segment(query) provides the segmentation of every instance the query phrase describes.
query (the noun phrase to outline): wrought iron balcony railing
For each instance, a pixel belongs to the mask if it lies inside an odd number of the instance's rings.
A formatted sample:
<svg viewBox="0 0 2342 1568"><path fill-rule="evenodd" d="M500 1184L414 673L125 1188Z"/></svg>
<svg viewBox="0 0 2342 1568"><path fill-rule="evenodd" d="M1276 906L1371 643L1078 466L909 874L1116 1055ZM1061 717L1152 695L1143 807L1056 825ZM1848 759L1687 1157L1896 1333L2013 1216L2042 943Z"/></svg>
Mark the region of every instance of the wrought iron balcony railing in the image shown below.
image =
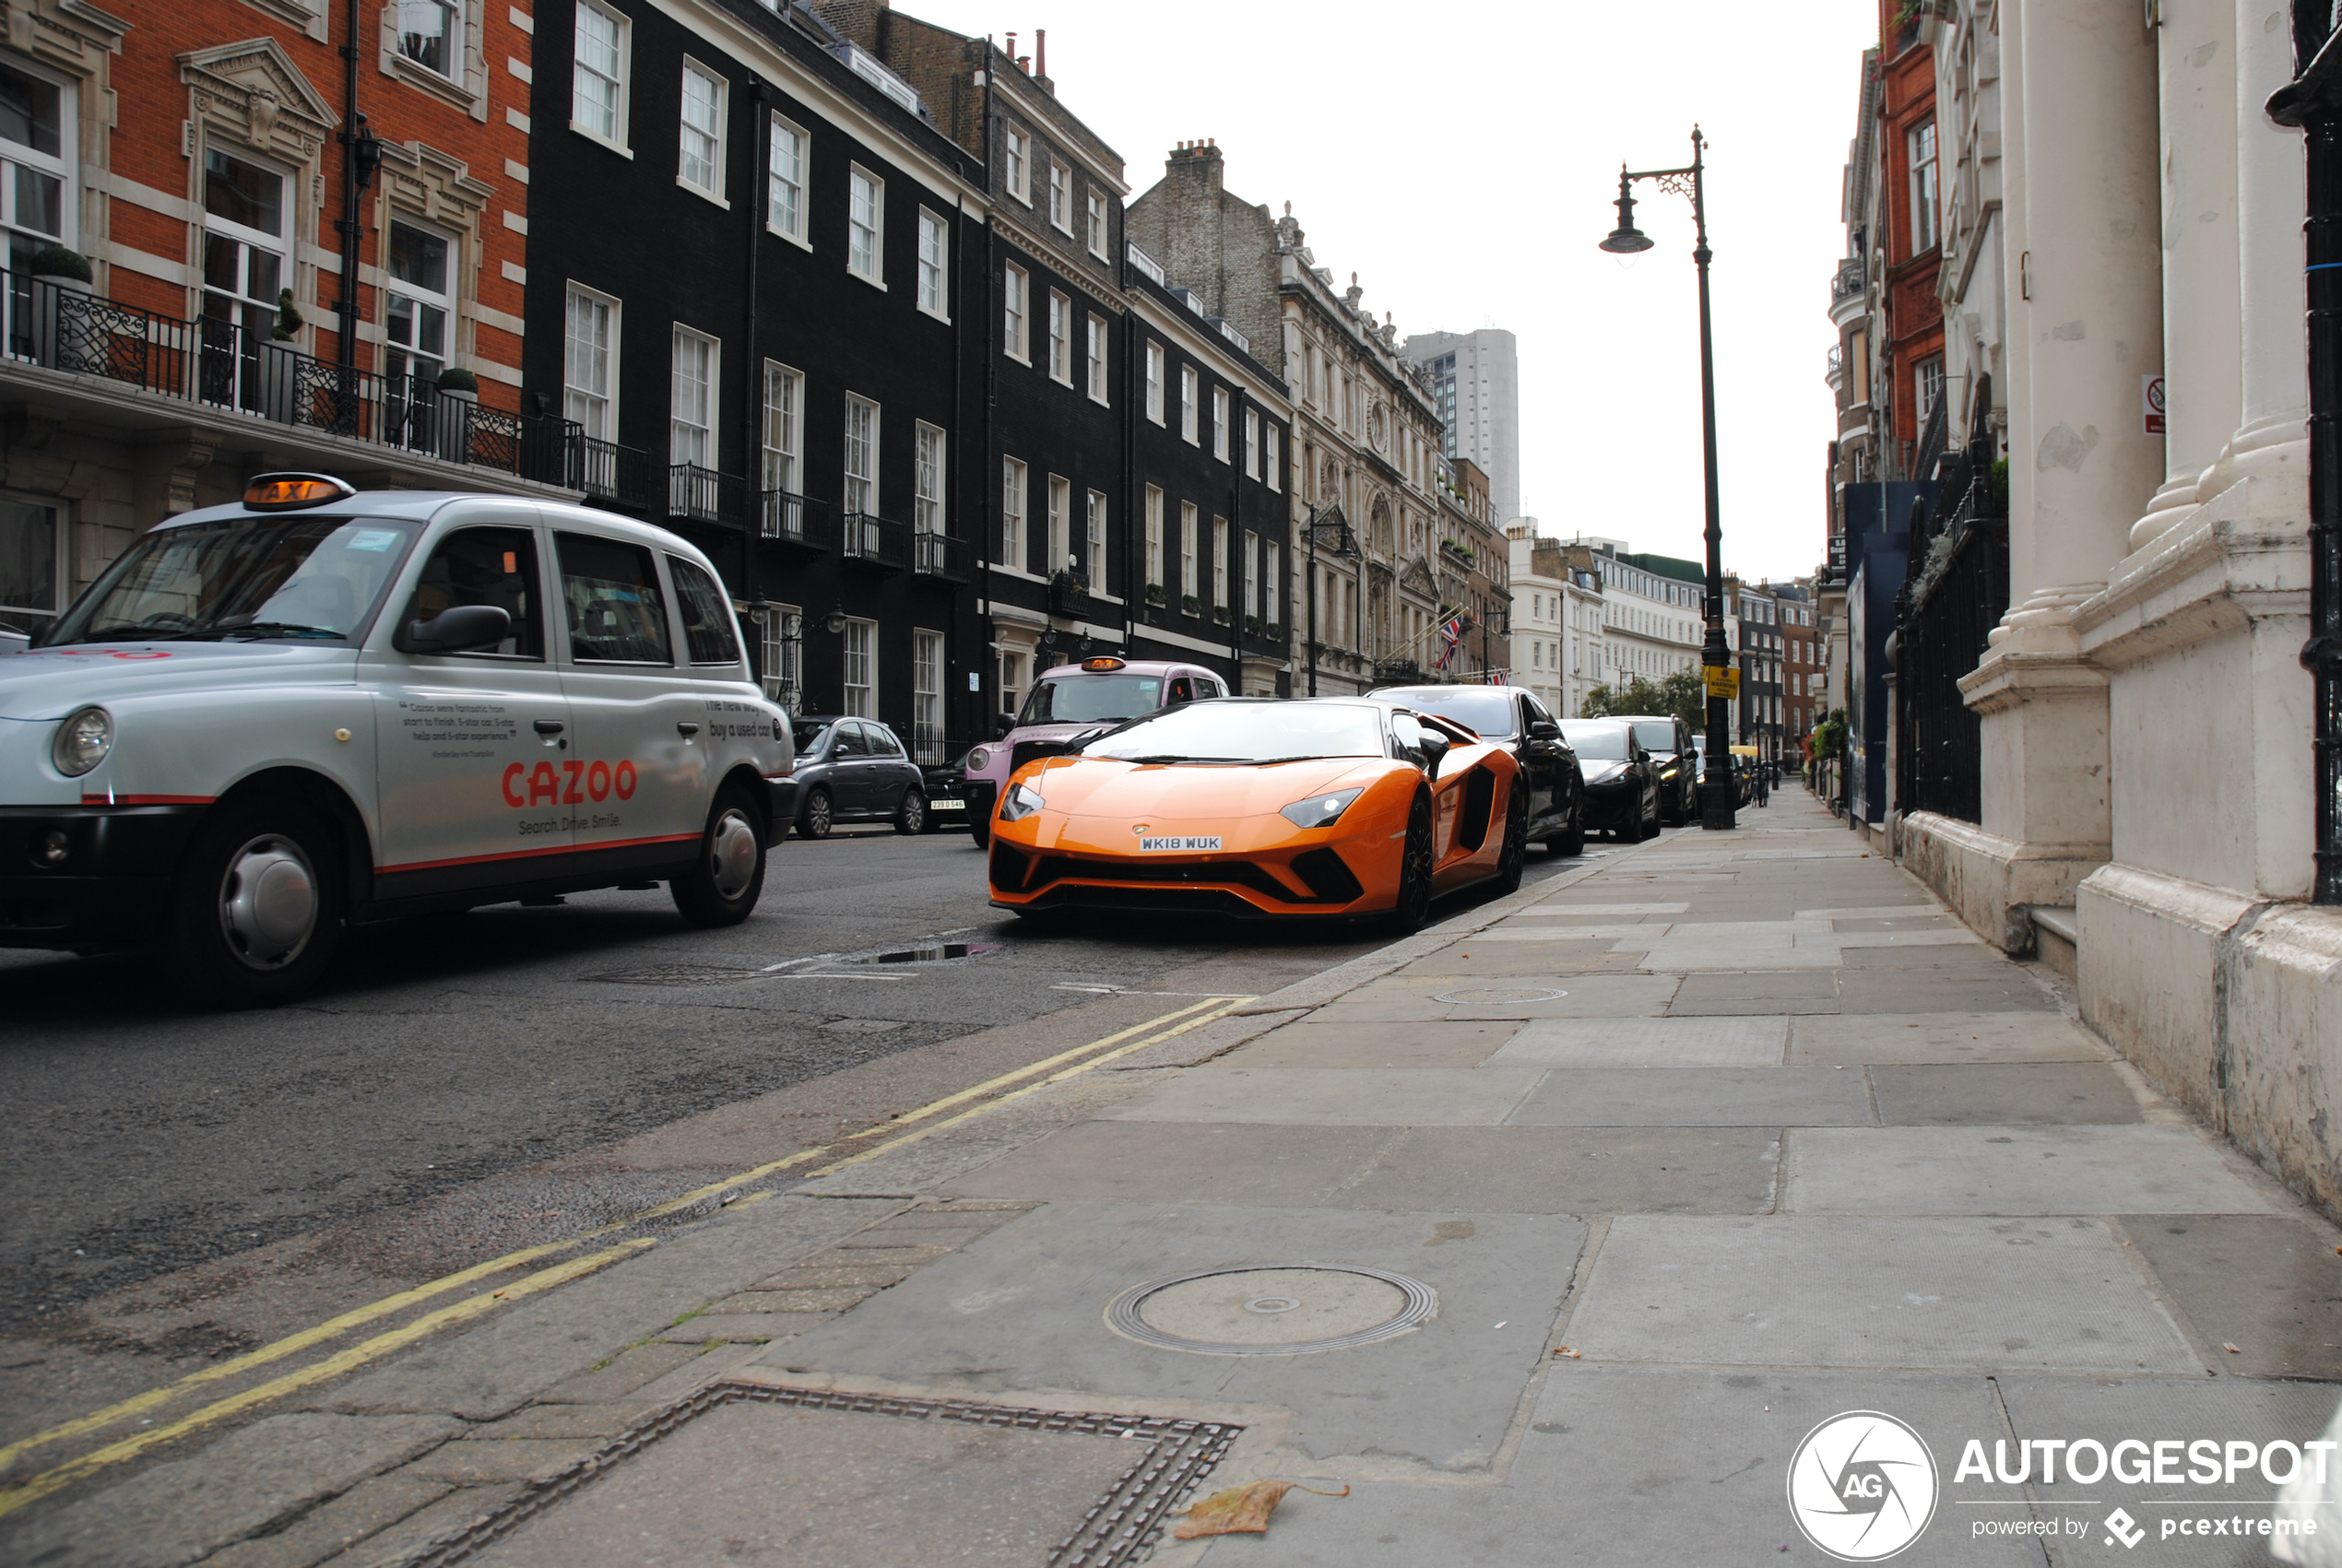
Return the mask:
<svg viewBox="0 0 2342 1568"><path fill-rule="evenodd" d="M672 520L737 528L740 526L743 478L694 464L681 463L669 465L668 515Z"/></svg>
<svg viewBox="0 0 2342 1568"><path fill-rule="evenodd" d="M1087 572L1066 569L1053 573L1048 587L1048 613L1080 619L1088 617L1091 609Z"/></svg>
<svg viewBox="0 0 2342 1568"><path fill-rule="evenodd" d="M827 536L819 518L823 504L809 497L786 490L766 489L758 493L758 533L761 537L819 553L827 549Z"/></svg>
<svg viewBox="0 0 2342 1568"><path fill-rule="evenodd" d="M960 550L961 541L937 532L918 531L913 535L915 570L917 574L957 582L966 582L965 574L953 561Z"/></svg>
<svg viewBox="0 0 2342 1568"><path fill-rule="evenodd" d="M842 517L840 554L843 559L888 571L900 571L909 562L909 529L903 523L869 513L848 512Z"/></svg>
<svg viewBox="0 0 2342 1568"><path fill-rule="evenodd" d="M183 320L112 301L69 281L0 269L0 356L56 371L101 379L137 391L572 489L586 490L586 455L580 426L563 419L525 417L481 405L470 395L444 390L432 379L384 376L324 361L251 330L239 319L213 317Z"/></svg>

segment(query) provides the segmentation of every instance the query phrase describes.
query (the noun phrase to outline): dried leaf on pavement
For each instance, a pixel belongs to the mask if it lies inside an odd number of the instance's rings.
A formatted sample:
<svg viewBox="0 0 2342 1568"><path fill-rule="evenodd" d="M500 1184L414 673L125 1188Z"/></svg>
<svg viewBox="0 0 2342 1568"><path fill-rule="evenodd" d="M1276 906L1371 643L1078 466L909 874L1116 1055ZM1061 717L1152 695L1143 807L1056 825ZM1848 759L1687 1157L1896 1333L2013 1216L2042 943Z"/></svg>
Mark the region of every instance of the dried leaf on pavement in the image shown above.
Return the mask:
<svg viewBox="0 0 2342 1568"><path fill-rule="evenodd" d="M1213 1492L1190 1506L1186 1519L1174 1529L1174 1539L1184 1539L1234 1533L1265 1533L1270 1515L1295 1482L1280 1480L1265 1480ZM1350 1494L1347 1484L1338 1493L1303 1486L1299 1489L1319 1495L1339 1497Z"/></svg>

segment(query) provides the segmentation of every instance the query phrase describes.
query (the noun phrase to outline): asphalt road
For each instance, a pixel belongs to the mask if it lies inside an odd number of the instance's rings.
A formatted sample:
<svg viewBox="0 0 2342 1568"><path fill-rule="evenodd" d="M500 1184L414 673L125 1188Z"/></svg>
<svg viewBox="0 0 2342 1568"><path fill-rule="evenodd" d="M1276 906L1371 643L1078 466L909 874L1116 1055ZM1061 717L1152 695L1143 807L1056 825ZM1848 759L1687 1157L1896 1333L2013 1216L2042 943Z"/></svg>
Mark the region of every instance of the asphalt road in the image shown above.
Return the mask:
<svg viewBox="0 0 2342 1568"><path fill-rule="evenodd" d="M44 1391L33 1406L70 1396L38 1370L41 1346L71 1348L68 1383L84 1382L101 1361L171 1359L232 1350L380 1291L523 1244L562 1238L755 1162L894 1114L1201 994L1266 992L1380 945L1372 932L1149 921L1033 930L986 904L981 856L962 832L905 839L883 830L790 843L775 855L759 914L739 928L709 934L684 926L662 891L578 895L560 908L503 907L359 929L321 992L295 1007L216 1014L186 1007L142 960L0 952L0 1056L9 1091L0 1101L0 1348ZM940 938L975 944L969 956L943 962L875 963L876 954ZM1578 865L1532 852L1532 879Z"/></svg>

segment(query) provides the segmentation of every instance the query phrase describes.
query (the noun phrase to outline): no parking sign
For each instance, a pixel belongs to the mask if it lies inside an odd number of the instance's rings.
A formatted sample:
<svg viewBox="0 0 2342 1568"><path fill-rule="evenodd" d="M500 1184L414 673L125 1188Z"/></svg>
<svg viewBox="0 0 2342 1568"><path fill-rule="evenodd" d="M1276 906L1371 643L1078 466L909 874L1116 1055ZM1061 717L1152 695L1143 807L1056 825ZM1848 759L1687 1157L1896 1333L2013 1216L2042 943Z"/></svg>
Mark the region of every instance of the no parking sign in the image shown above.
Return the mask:
<svg viewBox="0 0 2342 1568"><path fill-rule="evenodd" d="M2162 435L2166 433L2166 403L2164 377L2159 373L2141 376L2142 409L2145 434Z"/></svg>

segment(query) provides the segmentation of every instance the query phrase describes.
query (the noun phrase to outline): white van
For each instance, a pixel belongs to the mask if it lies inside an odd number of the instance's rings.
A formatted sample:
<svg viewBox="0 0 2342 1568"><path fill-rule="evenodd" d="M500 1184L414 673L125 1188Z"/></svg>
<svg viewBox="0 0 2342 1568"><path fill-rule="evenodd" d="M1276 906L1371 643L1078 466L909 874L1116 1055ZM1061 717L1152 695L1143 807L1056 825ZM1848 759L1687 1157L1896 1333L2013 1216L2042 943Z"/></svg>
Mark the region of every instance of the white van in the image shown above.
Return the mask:
<svg viewBox="0 0 2342 1568"><path fill-rule="evenodd" d="M291 995L318 976L345 923L664 881L685 919L711 927L745 920L760 896L766 854L796 816L789 721L751 682L733 608L707 557L674 534L607 513L512 497L355 489L324 475L266 475L240 503L185 513L140 536L27 652L0 654L0 946L94 949L158 944L183 981L212 1000L257 1003Z"/></svg>

